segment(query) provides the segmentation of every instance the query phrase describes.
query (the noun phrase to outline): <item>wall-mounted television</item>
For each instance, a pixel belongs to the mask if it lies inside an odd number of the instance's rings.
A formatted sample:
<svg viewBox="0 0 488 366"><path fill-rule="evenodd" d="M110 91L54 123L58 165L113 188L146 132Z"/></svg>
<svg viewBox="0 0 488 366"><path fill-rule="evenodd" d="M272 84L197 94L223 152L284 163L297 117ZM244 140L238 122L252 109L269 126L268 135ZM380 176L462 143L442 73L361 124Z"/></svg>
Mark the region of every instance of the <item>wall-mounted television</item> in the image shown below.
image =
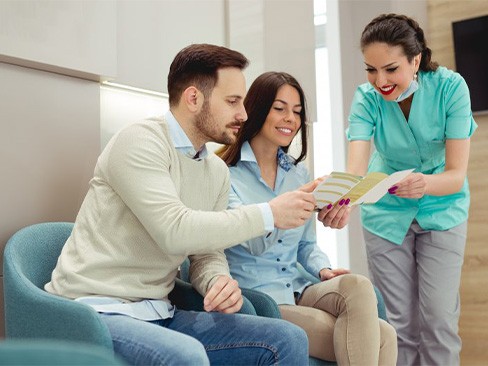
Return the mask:
<svg viewBox="0 0 488 366"><path fill-rule="evenodd" d="M466 81L470 90L472 109L473 113L488 113L488 15L458 21L452 23L456 71L462 75Z"/></svg>

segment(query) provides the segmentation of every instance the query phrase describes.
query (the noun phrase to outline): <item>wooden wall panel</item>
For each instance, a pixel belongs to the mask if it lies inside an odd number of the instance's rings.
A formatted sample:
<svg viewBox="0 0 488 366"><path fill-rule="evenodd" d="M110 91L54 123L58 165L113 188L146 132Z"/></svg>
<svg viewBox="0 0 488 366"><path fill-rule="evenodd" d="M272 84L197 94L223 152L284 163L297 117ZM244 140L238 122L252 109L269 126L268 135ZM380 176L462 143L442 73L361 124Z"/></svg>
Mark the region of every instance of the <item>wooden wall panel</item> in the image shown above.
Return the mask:
<svg viewBox="0 0 488 366"><path fill-rule="evenodd" d="M461 285L461 306L460 333L463 343L461 358L462 365L485 365L488 361L488 248L487 242L488 224L488 211L486 203L488 199L487 183L488 179L488 115L474 116L479 126L471 141L471 153L468 171L468 176L471 188L471 202L470 217L468 223L468 236ZM488 0L467 0L463 1L449 0L428 0L429 31L427 35L429 44L433 51L433 59L448 68L455 69L451 22L488 14Z"/></svg>

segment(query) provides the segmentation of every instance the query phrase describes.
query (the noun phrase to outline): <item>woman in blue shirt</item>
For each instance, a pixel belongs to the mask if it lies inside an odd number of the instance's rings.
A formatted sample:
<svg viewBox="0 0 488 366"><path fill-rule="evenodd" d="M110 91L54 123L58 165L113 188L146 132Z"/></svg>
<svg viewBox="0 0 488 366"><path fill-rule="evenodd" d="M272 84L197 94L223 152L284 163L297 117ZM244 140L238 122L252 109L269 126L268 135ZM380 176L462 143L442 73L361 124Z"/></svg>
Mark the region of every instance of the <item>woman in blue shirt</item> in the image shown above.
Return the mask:
<svg viewBox="0 0 488 366"><path fill-rule="evenodd" d="M465 246L469 203L469 191L466 176L471 136L476 128L471 111L469 93L466 83L460 75L431 61L431 51L426 45L424 34L416 21L403 15L383 14L372 20L362 32L361 45L369 83L359 86L352 102L347 133L349 143L348 172L363 176L368 170L388 173L411 168L416 170L397 185L390 188L388 195L374 205L366 205L360 208L371 279L384 295L389 320L398 332L398 365L459 365L460 339L458 333L460 276ZM376 149L369 159L372 137Z"/></svg>
<svg viewBox="0 0 488 366"><path fill-rule="evenodd" d="M313 220L309 220L304 226L295 229L285 230L276 229L271 235L248 241L225 251L231 272L241 287L252 288L267 293L278 303L282 317L302 327L309 336L309 355L326 360L336 360L341 365L395 365L397 352L395 331L387 322L378 319L375 294L371 282L363 276L350 274L345 269L331 269L328 257L317 247ZM296 80L286 73L268 72L258 77L250 87L244 102L249 118L242 128L234 145L227 146L220 154L230 167L232 188L230 200L230 207L246 204L266 202L284 192L295 190L309 181L310 177L305 167L299 162L305 158L307 143L305 97L302 89ZM299 131L301 135L301 152L297 160L287 154L288 147ZM314 285L302 276L297 267L297 263L301 264L307 272L322 281ZM346 204L329 211L342 215Z"/></svg>

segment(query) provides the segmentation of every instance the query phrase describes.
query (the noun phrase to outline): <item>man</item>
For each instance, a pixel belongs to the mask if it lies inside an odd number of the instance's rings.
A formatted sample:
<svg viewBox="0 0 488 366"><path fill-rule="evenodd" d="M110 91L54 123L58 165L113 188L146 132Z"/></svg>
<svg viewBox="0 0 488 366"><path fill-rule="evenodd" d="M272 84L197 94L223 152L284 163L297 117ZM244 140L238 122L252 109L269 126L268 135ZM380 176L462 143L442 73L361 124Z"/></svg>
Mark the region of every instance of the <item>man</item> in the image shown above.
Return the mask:
<svg viewBox="0 0 488 366"><path fill-rule="evenodd" d="M278 197L267 203L226 210L230 186L228 170L223 161L205 149L205 142L232 143L241 124L248 118L242 103L246 91L243 70L249 62L242 54L223 47L202 44L190 46L180 51L171 64L168 80L170 111L161 119L153 119L129 126L112 138L98 160L90 187L76 220L73 232L64 247L46 291L90 304L98 311L111 332L115 352L129 363L145 365L168 364L302 364L308 363L308 343L305 333L299 328L285 321L235 314L242 306L242 297L236 281L230 278L223 249L278 228L292 228L303 224L312 214L315 204L310 186ZM167 299L173 287L178 266L190 255L193 286L203 295L206 312L191 312L175 309Z"/></svg>

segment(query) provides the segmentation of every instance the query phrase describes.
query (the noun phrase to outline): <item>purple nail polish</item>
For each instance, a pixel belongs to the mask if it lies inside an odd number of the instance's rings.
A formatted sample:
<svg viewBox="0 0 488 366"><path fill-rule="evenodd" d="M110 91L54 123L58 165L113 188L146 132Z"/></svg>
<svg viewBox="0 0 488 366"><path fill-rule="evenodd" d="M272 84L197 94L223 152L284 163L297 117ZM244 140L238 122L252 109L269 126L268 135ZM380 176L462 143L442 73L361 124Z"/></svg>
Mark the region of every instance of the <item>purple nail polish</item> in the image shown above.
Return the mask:
<svg viewBox="0 0 488 366"><path fill-rule="evenodd" d="M348 205L350 203L350 199L348 197L345 202L345 205Z"/></svg>
<svg viewBox="0 0 488 366"><path fill-rule="evenodd" d="M339 203L340 207L341 206L344 204L345 200L343 199L341 199L341 201Z"/></svg>
<svg viewBox="0 0 488 366"><path fill-rule="evenodd" d="M333 207L332 204L329 204L327 207L327 209L331 209Z"/></svg>

